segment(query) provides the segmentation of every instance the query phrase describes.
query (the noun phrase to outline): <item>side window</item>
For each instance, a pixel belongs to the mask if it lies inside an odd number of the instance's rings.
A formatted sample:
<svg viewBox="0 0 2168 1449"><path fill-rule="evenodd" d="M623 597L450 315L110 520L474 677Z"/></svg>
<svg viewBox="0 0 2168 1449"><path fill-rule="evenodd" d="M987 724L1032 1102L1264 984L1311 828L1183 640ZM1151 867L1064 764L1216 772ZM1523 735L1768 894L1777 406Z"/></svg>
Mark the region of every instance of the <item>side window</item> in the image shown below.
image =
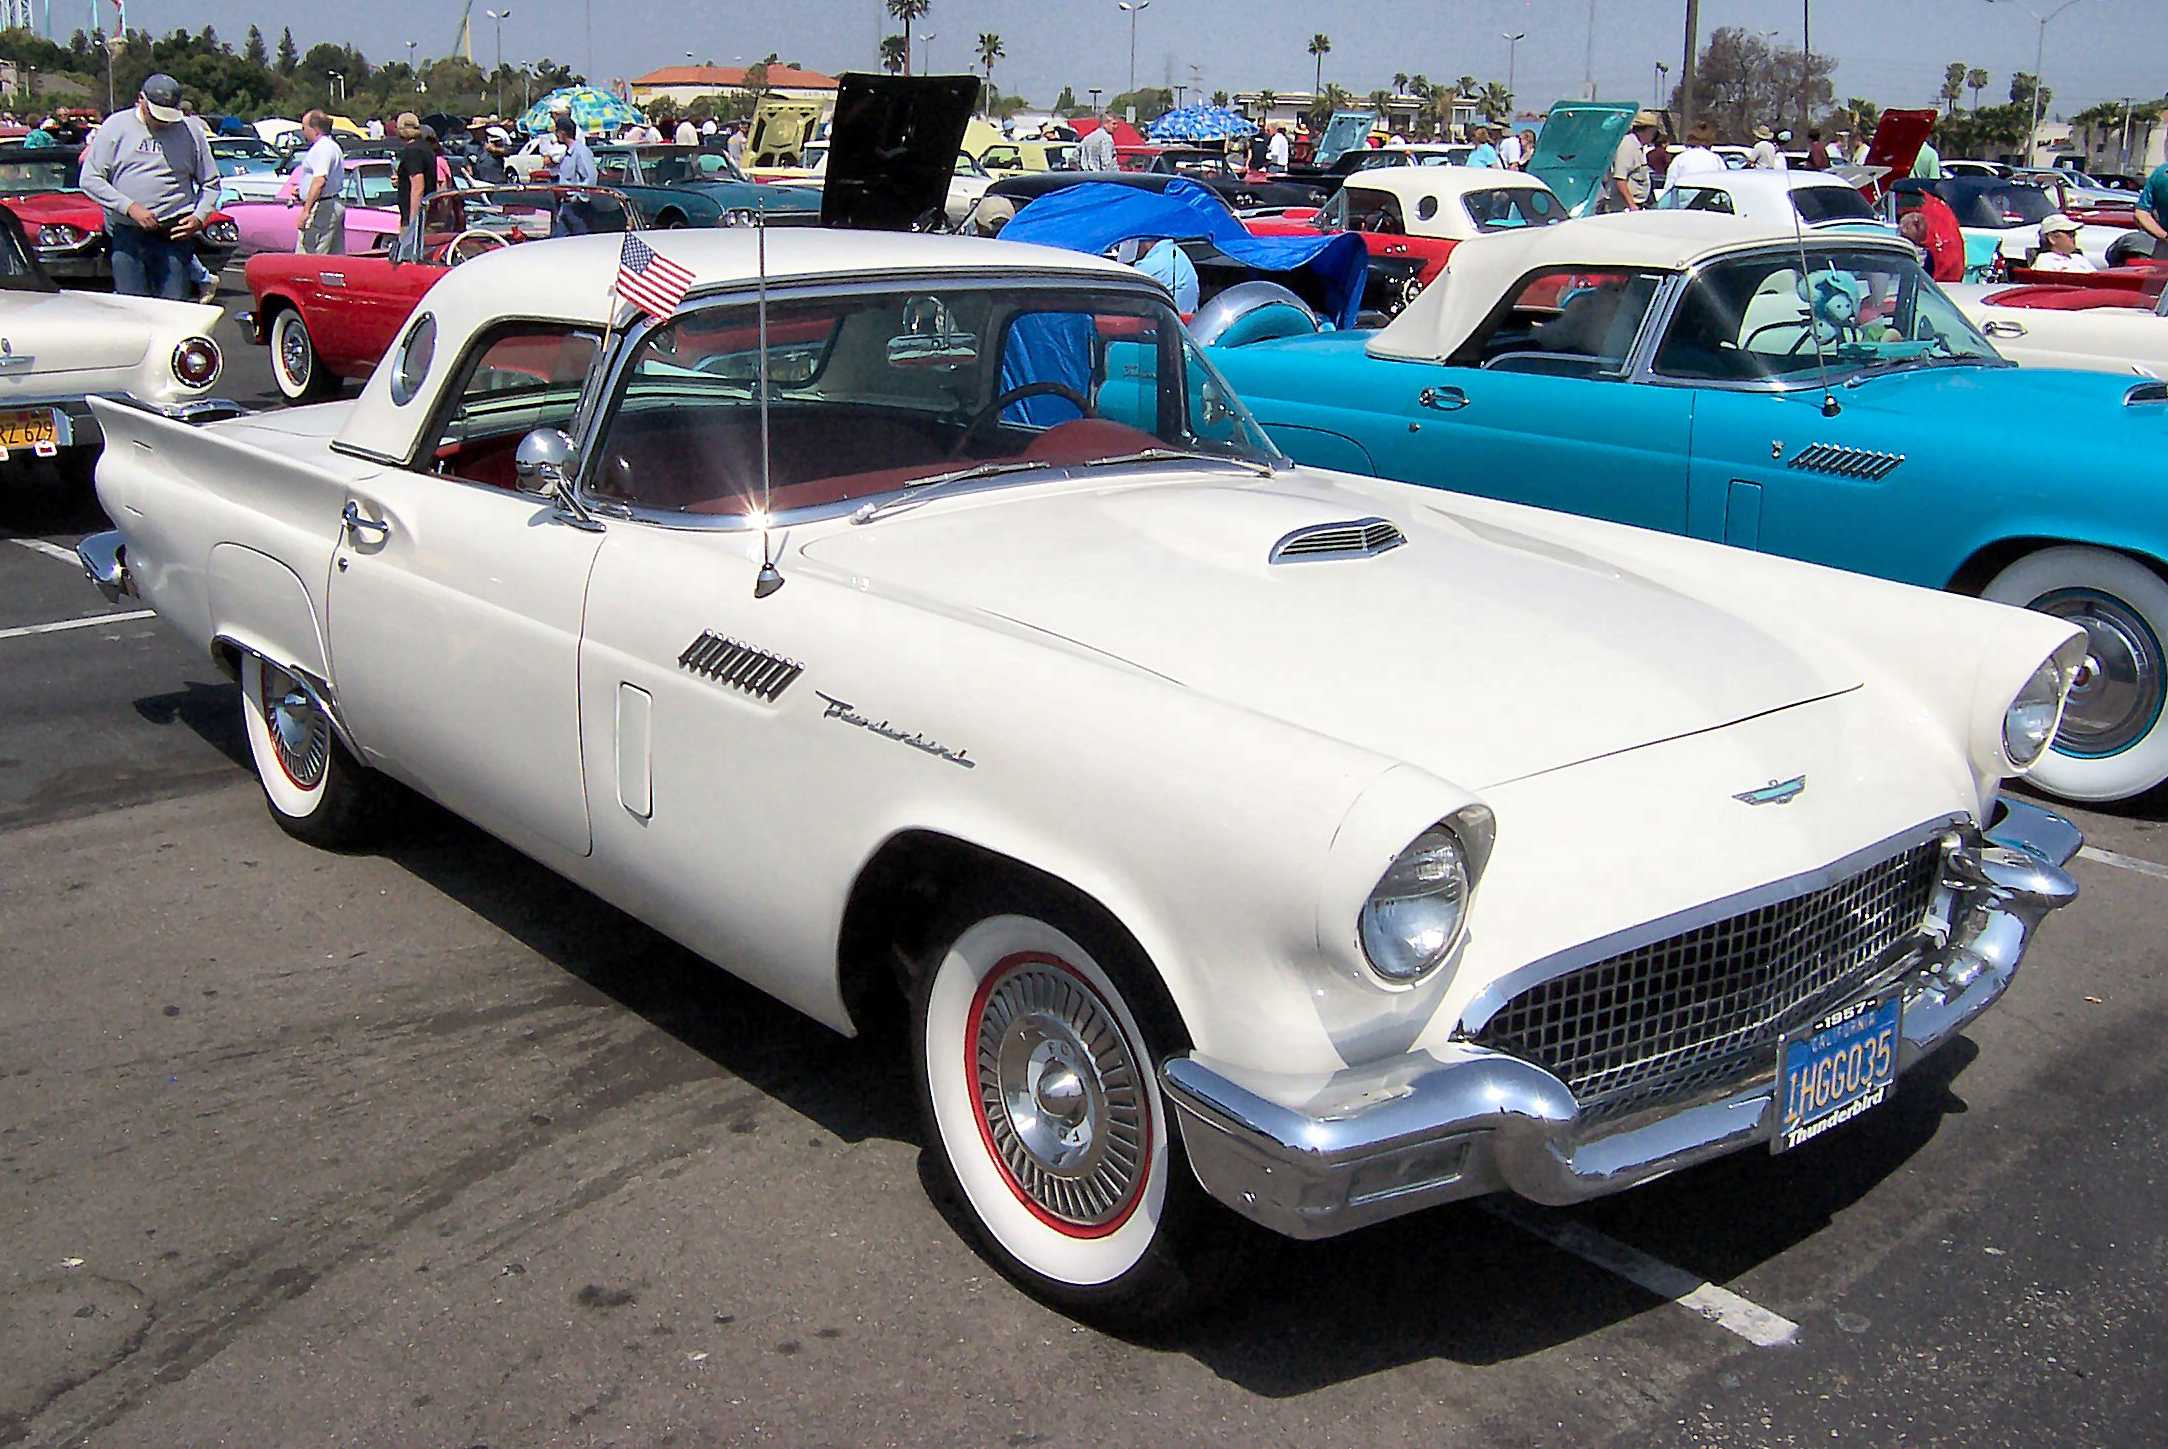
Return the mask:
<svg viewBox="0 0 2168 1449"><path fill-rule="evenodd" d="M602 157L597 169L601 181L623 184L632 181L631 166L627 158L620 155L612 155Z"/></svg>
<svg viewBox="0 0 2168 1449"><path fill-rule="evenodd" d="M1387 193L1370 192L1350 198L1350 209L1356 219L1356 229L1366 232L1384 234L1403 234L1406 230L1404 217L1397 197Z"/></svg>
<svg viewBox="0 0 2168 1449"><path fill-rule="evenodd" d="M447 476L508 487L513 486L512 457L520 439L537 427L571 429L599 343L593 333L552 324L514 324L493 329L472 347L440 413L432 455L424 464Z"/></svg>
<svg viewBox="0 0 2168 1449"><path fill-rule="evenodd" d="M1658 272L1551 269L1533 274L1513 289L1505 303L1452 359L1458 365L1594 379L1620 379L1664 274Z"/></svg>
<svg viewBox="0 0 2168 1449"><path fill-rule="evenodd" d="M989 171L1018 169L1021 164L1019 151L1013 146L995 146L987 149L980 158L981 166Z"/></svg>

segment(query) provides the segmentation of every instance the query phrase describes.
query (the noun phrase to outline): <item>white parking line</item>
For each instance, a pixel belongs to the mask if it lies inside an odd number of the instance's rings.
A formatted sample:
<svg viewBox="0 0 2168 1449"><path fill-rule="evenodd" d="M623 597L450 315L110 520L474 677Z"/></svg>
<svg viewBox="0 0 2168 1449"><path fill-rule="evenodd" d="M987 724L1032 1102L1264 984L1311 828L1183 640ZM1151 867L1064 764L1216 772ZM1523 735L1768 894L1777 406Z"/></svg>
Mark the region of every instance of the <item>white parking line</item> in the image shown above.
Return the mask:
<svg viewBox="0 0 2168 1449"><path fill-rule="evenodd" d="M62 621L0 629L0 640L61 632L156 617L155 610L144 610L106 614Z"/></svg>
<svg viewBox="0 0 2168 1449"><path fill-rule="evenodd" d="M74 565L80 565L74 550L39 539L9 536L8 541L30 550L62 561Z"/></svg>
<svg viewBox="0 0 2168 1449"><path fill-rule="evenodd" d="M1778 1347L1794 1342L1799 1325L1738 1295L1566 1217L1536 1209L1513 1199L1490 1197L1481 1204L1494 1215L1559 1248L1607 1270L1660 1297L1669 1299L1757 1346Z"/></svg>
<svg viewBox="0 0 2168 1449"><path fill-rule="evenodd" d="M2161 864L2088 845L2081 848L2079 852L2080 858L2168 881L2168 865Z"/></svg>

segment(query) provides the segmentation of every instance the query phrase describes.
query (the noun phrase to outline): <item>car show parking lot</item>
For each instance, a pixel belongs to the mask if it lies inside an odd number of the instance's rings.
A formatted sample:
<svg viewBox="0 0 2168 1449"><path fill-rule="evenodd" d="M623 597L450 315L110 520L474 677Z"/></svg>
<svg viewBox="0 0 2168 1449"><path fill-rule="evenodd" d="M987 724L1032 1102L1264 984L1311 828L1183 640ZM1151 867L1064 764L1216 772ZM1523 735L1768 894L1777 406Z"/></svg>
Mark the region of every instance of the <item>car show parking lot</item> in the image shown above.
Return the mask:
<svg viewBox="0 0 2168 1449"><path fill-rule="evenodd" d="M2065 812L2086 832L2078 904L2051 917L2003 1004L1901 1079L1887 1104L1780 1157L1756 1149L1572 1210L1483 1201L1430 1210L1317 1244L1246 1233L1234 1278L1196 1318L1138 1337L1113 1337L1042 1307L977 1256L919 1186L928 1168L904 1052L892 1041L844 1041L447 814L410 802L380 851L326 854L285 836L265 814L233 684L132 600L107 610L80 575L72 545L108 525L87 493L44 473L0 501L0 954L12 997L0 1023L0 1443L923 1444L1487 1442L1504 1445L2143 1444L2168 1439L2157 1346L2168 1332L2168 1236L2161 1213L2168 801ZM264 356L227 321L224 396L275 407Z"/></svg>

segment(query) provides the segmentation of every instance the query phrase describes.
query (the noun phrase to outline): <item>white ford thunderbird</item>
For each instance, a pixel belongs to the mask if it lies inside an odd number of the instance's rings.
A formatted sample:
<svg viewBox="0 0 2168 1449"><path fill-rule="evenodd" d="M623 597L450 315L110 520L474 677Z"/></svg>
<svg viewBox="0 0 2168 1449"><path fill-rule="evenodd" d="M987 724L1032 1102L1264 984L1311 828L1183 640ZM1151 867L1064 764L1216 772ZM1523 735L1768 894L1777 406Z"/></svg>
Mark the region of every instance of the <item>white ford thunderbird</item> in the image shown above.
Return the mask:
<svg viewBox="0 0 2168 1449"><path fill-rule="evenodd" d="M221 315L217 306L61 290L31 256L13 216L0 209L0 465L32 457L92 459L102 438L87 399L94 396L131 400L173 418L200 421L234 417L243 410L234 403L207 395L221 373L221 353L209 334Z"/></svg>
<svg viewBox="0 0 2168 1449"><path fill-rule="evenodd" d="M611 294L620 238L575 238L488 254L434 288L359 398L195 428L109 404L99 496L121 529L83 544L86 569L110 596L137 595L239 679L247 734L274 818L304 841L354 839L385 776L404 782L841 1032L906 1011L932 1159L1003 1269L1070 1310L1133 1318L1181 1303L1226 1233L1215 1202L1287 1235L1317 1237L1477 1193L1569 1204L1746 1147L1828 1150L2008 986L2041 916L2071 899L2072 826L1998 794L2052 739L2085 636L2048 616L1558 514L1292 466L1215 376L1157 285L1114 263L995 241L799 230L772 238L762 307L751 231L654 233L652 246L696 279L669 321L637 318Z"/></svg>

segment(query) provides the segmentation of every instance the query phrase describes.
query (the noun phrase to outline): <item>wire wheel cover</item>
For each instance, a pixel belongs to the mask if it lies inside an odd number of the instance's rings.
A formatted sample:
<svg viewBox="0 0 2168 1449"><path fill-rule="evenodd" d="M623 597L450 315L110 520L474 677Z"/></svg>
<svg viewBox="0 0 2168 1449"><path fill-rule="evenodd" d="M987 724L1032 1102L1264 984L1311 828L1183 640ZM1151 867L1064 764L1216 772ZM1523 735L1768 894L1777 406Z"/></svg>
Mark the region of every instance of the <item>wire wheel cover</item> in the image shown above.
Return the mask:
<svg viewBox="0 0 2168 1449"><path fill-rule="evenodd" d="M288 381L297 387L309 381L313 365L313 348L305 328L298 320L289 321L279 329L278 345L281 367Z"/></svg>
<svg viewBox="0 0 2168 1449"><path fill-rule="evenodd" d="M321 784L329 761L330 735L328 720L289 674L266 662L261 669L261 708L272 751L283 773L297 787L309 791Z"/></svg>
<svg viewBox="0 0 2168 1449"><path fill-rule="evenodd" d="M1111 1233L1125 1221L1141 1197L1152 1146L1139 1061L1117 1020L1097 991L1074 970L1055 958L1020 952L997 965L978 988L967 1027L966 1064L982 1139L1012 1190L1044 1223L1074 1237Z"/></svg>

